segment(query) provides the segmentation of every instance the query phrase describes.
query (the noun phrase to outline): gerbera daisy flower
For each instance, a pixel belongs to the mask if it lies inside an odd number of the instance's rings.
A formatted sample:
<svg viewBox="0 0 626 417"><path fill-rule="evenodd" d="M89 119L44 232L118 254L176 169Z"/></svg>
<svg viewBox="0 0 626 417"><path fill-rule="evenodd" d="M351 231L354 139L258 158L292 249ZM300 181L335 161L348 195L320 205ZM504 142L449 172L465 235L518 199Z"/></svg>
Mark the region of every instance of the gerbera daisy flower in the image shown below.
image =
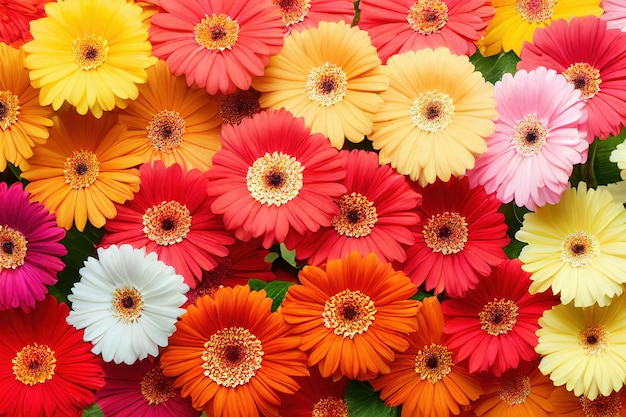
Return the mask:
<svg viewBox="0 0 626 417"><path fill-rule="evenodd" d="M3 181L0 185L0 253L0 310L20 307L26 311L35 306L35 301L43 300L48 290L46 285L54 285L57 281L57 273L65 267L61 257L67 255L67 250L59 241L65 237L65 230L57 227L55 218L40 204L29 201L29 193L23 190L21 183L14 183L10 187Z"/></svg>
<svg viewBox="0 0 626 417"><path fill-rule="evenodd" d="M468 406L472 400L476 400L482 392L480 385L469 373L465 366L452 362L452 354L446 345L445 337L442 332L444 327L444 319L439 302L436 297L428 297L423 300L422 308L417 314L419 331L408 336L409 347L405 352L398 354L388 373L370 381L374 389L380 391L380 396L387 405L394 406L402 405L401 417L421 416L426 417L447 417L451 414L458 415L463 406Z"/></svg>
<svg viewBox="0 0 626 417"><path fill-rule="evenodd" d="M234 230L238 239L245 241L251 238L263 236L263 247L268 248L276 241L282 244L291 230L301 234L309 230L317 230L322 226L330 226L332 217L339 214L339 208L332 199L346 192L346 188L340 182L345 176L344 160L322 134L313 134L305 127L303 118L296 118L288 112L283 110L262 112L236 126L224 125L222 129L222 149L213 156L213 167L206 173L210 181L207 193L216 199L210 206L214 213L223 214L226 228Z"/></svg>
<svg viewBox="0 0 626 417"><path fill-rule="evenodd" d="M340 209L340 213L333 217L330 227L322 227L318 232L309 232L303 236L292 234L287 240L287 246L295 249L297 258L304 259L309 258L308 264L319 265L330 259L342 259L355 250L364 256L371 252L375 253L382 261L406 261L405 247L414 243L414 239L411 228L420 220L414 209L421 203L421 196L411 188L405 176L399 174L388 165L379 166L377 153L357 150L349 151L340 151L344 157L347 176L343 183L347 187L347 192L335 200Z"/></svg>
<svg viewBox="0 0 626 417"><path fill-rule="evenodd" d="M27 159L33 156L32 146L45 143L49 135L48 127L52 126L53 108L39 106L38 91L31 87L27 70L23 67L24 55L23 50L10 47L3 43L0 44L0 93L0 172L5 171L9 162L23 170L28 166ZM4 25L3 21L0 28Z"/></svg>
<svg viewBox="0 0 626 417"><path fill-rule="evenodd" d="M586 162L589 143L585 132L580 129L580 124L587 116L580 95L566 79L554 71L541 67L531 71L520 70L513 76L507 72L495 86L496 108L499 114L494 134L486 139L488 151L477 159L475 167L467 173L472 187L483 185L488 193L496 193L497 198L504 203L514 201L517 206L525 206L532 210L539 206L558 203L561 195L569 186L568 181L575 164Z"/></svg>
<svg viewBox="0 0 626 417"><path fill-rule="evenodd" d="M99 360L90 352L91 344L82 341L83 331L78 331L65 322L69 309L67 305L56 301L54 297L48 296L27 313L20 310L9 310L0 312L0 331L3 336L0 341L0 383L4 392L0 399L0 415L15 417L53 417L60 416L77 417L82 416L83 409L94 403L94 392L104 385L103 371Z"/></svg>
<svg viewBox="0 0 626 417"><path fill-rule="evenodd" d="M98 118L106 111L119 107L125 107L127 99L135 99L138 94L137 85L146 81L147 75L145 70L157 61L152 55L147 30L140 19L141 7L125 0L113 0L104 2L95 0L59 0L45 5L46 17L31 22L30 30L34 39L23 46L27 54L24 63L29 70L31 84L36 88L40 88L39 100L42 105L51 105L57 111L65 101L76 107L78 113L84 115L89 111Z"/></svg>
<svg viewBox="0 0 626 417"><path fill-rule="evenodd" d="M159 352L158 348L167 345L169 336L174 332L177 319L185 310L179 307L186 301L184 294L189 288L171 267L158 260L155 252L146 253L145 248L135 249L129 245L113 245L106 249L101 248L97 249L98 259L89 257L79 272L81 279L74 284L68 298L72 303L72 309L66 321L78 329L85 329L84 340L93 343L92 351L97 354L101 354L104 361L131 364L150 355L157 356Z"/></svg>
<svg viewBox="0 0 626 417"><path fill-rule="evenodd" d="M265 291L251 291L248 286L237 286L233 288L222 288L211 297L201 297L190 307L177 324L177 329L161 357L161 362L164 375L174 377L174 388L182 387L182 396L190 397L195 408L204 410L207 414L228 417L257 417L261 415L276 416L280 402L279 393L293 393L300 388L293 378L307 375L306 356L298 348L301 342L300 338L290 334L290 327L286 324L280 311L271 312L272 299L266 297Z"/></svg>
<svg viewBox="0 0 626 417"><path fill-rule="evenodd" d="M247 90L236 90L234 93L222 96L219 100L218 110L223 123L235 125L241 124L242 119L251 118L256 114L262 111L259 101L261 93L251 87Z"/></svg>
<svg viewBox="0 0 626 417"><path fill-rule="evenodd" d="M549 374L555 386L565 385L567 391L573 391L576 396L585 395L590 400L595 400L599 395L608 396L614 391L619 391L626 380L626 363L623 359L626 355L626 297L617 297L609 306L603 307L596 305L585 308L576 307L574 303L557 305L553 309L545 311L539 322L541 328L537 331L538 343L536 350L542 357L538 369L545 375Z"/></svg>
<svg viewBox="0 0 626 417"><path fill-rule="evenodd" d="M303 344L301 349L307 352L310 366L318 365L322 377L332 377L336 380L343 376L353 379L364 380L370 379L381 373L387 373L396 354L408 348L407 336L417 330L416 314L420 306L419 301L408 299L416 293L416 288L402 272L393 270L390 264L381 262L373 252L366 256L353 252L344 259L329 260L323 267L306 265L299 273L299 279L302 284L290 287L281 308L286 320L292 327L292 332L302 336Z"/></svg>
<svg viewBox="0 0 626 417"><path fill-rule="evenodd" d="M444 333L449 335L447 346L453 352L455 363L469 358L468 364L470 373L489 372L498 377L508 369L517 368L520 361L532 361L538 356L534 350L537 343L536 330L539 329L538 320L544 312L558 303L558 299L549 292L532 295L527 292L531 283L530 274L521 270L521 263L517 258L506 261L494 268L491 274L482 278L474 289L467 292L463 298L447 298L442 304L445 321Z"/></svg>
<svg viewBox="0 0 626 417"><path fill-rule="evenodd" d="M205 172L211 165L211 157L220 147L219 139L221 122L218 112L217 102L202 90L187 87L183 77L173 77L164 61L160 61L155 65L147 70L148 80L146 84L139 86L139 97L131 102L125 110L119 112L119 122L127 127L123 140L143 153L145 161L163 160L166 166L177 163L187 170L195 168Z"/></svg>
<svg viewBox="0 0 626 417"><path fill-rule="evenodd" d="M29 30L29 25L31 20L35 20L45 16L44 8L45 4L53 0L3 0L0 4L0 42L2 42L17 47L21 46L25 42L31 40L32 36ZM3 63L8 62L3 59Z"/></svg>
<svg viewBox="0 0 626 417"><path fill-rule="evenodd" d="M601 15L603 11L599 6L600 0L496 0L491 3L496 10L495 15L486 28L486 35L477 43L483 56L490 56L498 54L502 51L507 52L512 50L519 56L525 41L531 42L536 29L545 27L560 19L569 20L576 16Z"/></svg>
<svg viewBox="0 0 626 417"><path fill-rule="evenodd" d="M504 215L498 212L501 205L493 194L487 194L481 186L470 190L467 178L451 177L448 182L438 181L425 187L420 187L414 184L416 190L422 195L423 204L416 209L421 219L415 229L415 244L407 249L407 261L399 266L417 286L424 284L427 291L433 290L437 295L445 290L448 295L461 298L469 288L474 288L480 278L491 273L491 267L501 263L508 258L502 249L510 242Z"/></svg>
<svg viewBox="0 0 626 417"><path fill-rule="evenodd" d="M59 113L53 119L54 125L50 131L50 136L45 144L37 146L35 154L29 161L29 166L22 172L21 176L31 182L25 187L31 194L31 199L39 202L56 215L58 225L68 230L74 224L79 231L83 231L88 220L94 226L99 228L116 215L114 203L121 203L132 198L133 194L139 187L139 172L135 167L143 162L143 156L121 140L126 127L116 124L117 117L110 113L98 120L90 115L80 116L70 109Z"/></svg>
<svg viewBox="0 0 626 417"><path fill-rule="evenodd" d="M191 0L182 3L176 0L160 0L160 11L151 18L150 38L155 56L167 61L168 66L176 76L185 75L189 86L195 83L212 95L218 92L225 94L233 93L237 88L245 90L250 86L252 77L262 75L271 55L278 53L282 48L285 29L279 11L270 0L249 1L245 0L235 0L222 2Z"/></svg>
<svg viewBox="0 0 626 417"><path fill-rule="evenodd" d="M563 20L555 22L549 27L536 32L532 43L525 44L521 54L522 59L518 64L518 69L532 69L541 66L556 70L566 78L576 89L580 90L586 111L590 114L582 128L587 132L590 143L595 135L605 140L609 135L617 135L626 120L626 83L622 69L626 66L626 33L614 29L608 31L606 22L592 16L572 19L569 23Z"/></svg>
<svg viewBox="0 0 626 417"><path fill-rule="evenodd" d="M175 390L173 386L173 379L164 376L159 362L149 358L137 362L132 365L105 363L104 368L106 385L96 393L96 402L106 417L126 417L130 415L141 417L199 417L201 412L193 408L190 401L181 397L179 390Z"/></svg>
<svg viewBox="0 0 626 417"><path fill-rule="evenodd" d="M388 0L384 1L370 0L361 0L359 4L360 13L359 26L369 33L383 63L387 62L388 58L395 54L429 48L447 47L453 54L471 56L476 50L475 42L483 36L488 23L494 15L495 11L489 0Z"/></svg>
<svg viewBox="0 0 626 417"><path fill-rule="evenodd" d="M534 213L526 213L521 229L515 235L516 239L527 244L521 251L519 258L524 264L523 269L531 274L532 283L529 290L532 294L545 291L550 288L555 295L560 294L561 302L565 304L572 302L578 307L590 306L596 303L603 307L610 304L613 297L623 293L623 284L626 280L626 211L621 203L615 202L607 189L588 190L586 184L582 182L577 187L566 190L557 204L540 207Z"/></svg>
<svg viewBox="0 0 626 417"><path fill-rule="evenodd" d="M273 0L273 3L280 8L281 18L286 27L290 30L300 30L311 27L317 27L321 21L334 22L344 21L349 24L353 21L355 12L355 7L352 0Z"/></svg>
<svg viewBox="0 0 626 417"><path fill-rule="evenodd" d="M423 186L428 183L433 183L437 178L448 181L452 175L461 176L474 165L475 157L487 151L484 138L494 133L494 121L497 116L493 96L495 87L486 81L465 56L452 55L446 47L434 50L428 49L396 55L388 59L387 66L390 71L390 88L380 96L384 99L384 104L374 117L374 131L370 138L373 142L374 149L380 150L380 163L387 163Z"/></svg>
<svg viewBox="0 0 626 417"><path fill-rule="evenodd" d="M203 270L209 270L218 266L218 258L229 255L226 246L233 243L234 239L230 233L225 230L221 217L212 213L210 209L211 200L206 198L205 190L209 184L205 176L199 170L184 171L176 162L167 169L162 161L156 161L152 164L145 164L140 167L141 187L132 200L123 205L116 205L117 216L105 225L106 232L99 246L104 247L119 243L129 244L136 248L146 247L148 252L156 252L161 261L174 267L177 273L183 276L190 287L195 287L195 279L200 279Z"/></svg>
<svg viewBox="0 0 626 417"><path fill-rule="evenodd" d="M283 107L298 117L304 117L306 125L315 133L323 133L337 149L342 149L345 137L351 142L360 142L373 130L372 118L383 102L379 94L387 89L389 82L386 69L382 64L366 32L345 22L322 22L315 28L308 28L300 32L293 32L285 40L285 45L279 54L272 57L264 75L253 80L252 86L263 93L260 99L261 107L279 109Z"/></svg>
<svg viewBox="0 0 626 417"><path fill-rule="evenodd" d="M554 390L550 395L548 399L553 406L554 410L554 417L620 417L626 417L626 389L622 389L618 392L614 391L609 396L598 395L595 400L591 400L583 396L576 396L570 391L568 391L562 386Z"/></svg>
<svg viewBox="0 0 626 417"><path fill-rule="evenodd" d="M607 29L618 29L622 31L626 31L626 5L620 0L601 0L600 7L605 11L599 18L603 20L607 23Z"/></svg>

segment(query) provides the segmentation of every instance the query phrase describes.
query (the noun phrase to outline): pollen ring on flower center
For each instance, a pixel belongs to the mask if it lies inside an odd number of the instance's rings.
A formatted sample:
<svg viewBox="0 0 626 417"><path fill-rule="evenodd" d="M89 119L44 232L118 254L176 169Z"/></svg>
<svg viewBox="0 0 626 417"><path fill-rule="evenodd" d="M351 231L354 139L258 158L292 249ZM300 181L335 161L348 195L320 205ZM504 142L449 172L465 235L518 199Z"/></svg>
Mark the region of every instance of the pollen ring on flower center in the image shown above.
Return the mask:
<svg viewBox="0 0 626 417"><path fill-rule="evenodd" d="M339 234L343 236L354 237L362 237L370 234L378 220L376 208L373 203L360 193L353 192L350 194L346 194L341 197L338 202L340 209L340 214L336 216L332 219L332 225Z"/></svg>
<svg viewBox="0 0 626 417"><path fill-rule="evenodd" d="M148 371L144 376L140 382L140 389L143 396L148 402L148 404L160 404L168 400L176 395L176 393L173 387L173 380L164 376L160 367L156 365L156 367Z"/></svg>
<svg viewBox="0 0 626 417"><path fill-rule="evenodd" d="M142 315L144 302L143 301L143 297L137 289L124 286L120 288L116 288L112 296L113 315L121 321L127 323L133 323Z"/></svg>
<svg viewBox="0 0 626 417"><path fill-rule="evenodd" d="M178 112L166 109L159 112L152 117L146 129L148 139L152 144L154 148L163 152L170 153L182 143L185 130L185 121Z"/></svg>
<svg viewBox="0 0 626 417"><path fill-rule="evenodd" d="M433 343L430 345L425 345L422 349L418 351L414 360L414 370L419 375L422 380L427 380L432 384L436 383L451 372L451 368L455 365L452 361L452 354L446 346Z"/></svg>
<svg viewBox="0 0 626 417"><path fill-rule="evenodd" d="M79 189L88 187L95 182L99 174L99 162L96 155L93 152L85 150L74 151L72 156L66 158L63 172L65 182L70 185L73 189Z"/></svg>
<svg viewBox="0 0 626 417"><path fill-rule="evenodd" d="M529 377L518 373L511 373L502 379L499 396L504 402L512 406L523 403L531 392L531 386Z"/></svg>
<svg viewBox="0 0 626 417"><path fill-rule="evenodd" d="M8 90L3 90L5 91L0 91L0 127L4 131L8 129L17 122L20 108L19 103L19 97Z"/></svg>
<svg viewBox="0 0 626 417"><path fill-rule="evenodd" d="M16 269L24 264L27 251L27 245L28 243L25 237L21 232L6 225L0 225L0 272L4 269Z"/></svg>
<svg viewBox="0 0 626 417"><path fill-rule="evenodd" d="M38 383L44 383L48 380L52 379L55 373L56 363L55 352L51 350L48 345L35 343L32 345L27 345L22 348L12 360L12 369L16 379L25 385L33 386Z"/></svg>
<svg viewBox="0 0 626 417"><path fill-rule="evenodd" d="M465 218L458 213L454 212L444 212L444 213L432 215L427 221L423 228L423 234L426 245L435 252L440 252L445 255L457 253L463 250L468 238L468 225Z"/></svg>
<svg viewBox="0 0 626 417"><path fill-rule="evenodd" d="M322 398L313 405L312 416L310 417L348 417L348 406L344 399L332 396Z"/></svg>
<svg viewBox="0 0 626 417"><path fill-rule="evenodd" d="M237 41L240 27L237 21L232 19L227 14L213 14L210 16L206 15L200 22L194 26L194 37L196 42L207 49L213 51L218 51L231 50Z"/></svg>
<svg viewBox="0 0 626 417"><path fill-rule="evenodd" d="M600 90L600 85L602 81L600 77L600 71L594 67L587 63L574 63L561 73L566 78L568 82L572 83L576 89L580 90L582 96L584 100L588 100L597 94Z"/></svg>
<svg viewBox="0 0 626 417"><path fill-rule="evenodd" d="M342 101L347 92L347 76L340 66L327 62L318 67L314 67L308 75L305 86L309 99L317 102L323 106L328 107Z"/></svg>
<svg viewBox="0 0 626 417"><path fill-rule="evenodd" d="M255 160L253 164L248 169L246 177L247 188L253 198L261 204L274 205L279 206L287 203L296 197L299 193L303 186L303 173L305 168L296 158L281 152L274 151L272 154L267 153L263 156Z"/></svg>
<svg viewBox="0 0 626 417"><path fill-rule="evenodd" d="M287 26L299 23L303 21L307 15L311 7L311 0L274 0L274 4L278 5L281 10L281 16L283 23Z"/></svg>
<svg viewBox="0 0 626 417"><path fill-rule="evenodd" d="M540 23L551 18L554 13L554 7L558 0L516 0L515 6L517 11L523 19L530 23Z"/></svg>
<svg viewBox="0 0 626 417"><path fill-rule="evenodd" d="M186 237L190 230L192 222L192 217L188 208L183 204L173 201L164 201L146 210L142 217L143 231L146 237L151 240L162 246L172 245L181 242Z"/></svg>
<svg viewBox="0 0 626 417"><path fill-rule="evenodd" d="M511 143L515 148L518 154L524 157L530 157L538 154L546 142L549 135L548 129L538 120L537 116L533 113L525 116L514 126L511 139Z"/></svg>
<svg viewBox="0 0 626 417"><path fill-rule="evenodd" d="M500 300L495 299L484 305L483 310L479 312L478 316L480 320L482 330L493 336L497 336L502 334L506 334L514 328L518 314L519 307L511 300L500 299Z"/></svg>
<svg viewBox="0 0 626 417"><path fill-rule="evenodd" d="M446 24L448 20L448 6L443 0L418 0L409 8L409 12L406 18L411 29L423 35L429 35L433 33L438 33Z"/></svg>
<svg viewBox="0 0 626 417"><path fill-rule="evenodd" d="M364 333L374 321L377 310L373 301L370 297L358 290L352 290L346 289L332 296L326 302L322 314L325 327L333 330L334 334L345 337L354 338L355 335Z"/></svg>
<svg viewBox="0 0 626 417"><path fill-rule="evenodd" d="M600 246L597 238L593 235L585 231L578 231L568 235L563 241L561 248L561 257L563 261L568 263L573 267L581 267L587 265L594 258L598 255Z"/></svg>
<svg viewBox="0 0 626 417"><path fill-rule="evenodd" d="M454 108L453 99L445 93L439 92L435 90L420 93L416 99L412 103L409 109L410 118L414 125L424 132L439 132L444 130L452 120L454 113Z"/></svg>
<svg viewBox="0 0 626 417"><path fill-rule="evenodd" d="M608 345L609 332L601 325L590 325L581 330L579 334L579 341L580 347L586 355L593 356L601 356L605 351Z"/></svg>
<svg viewBox="0 0 626 417"><path fill-rule="evenodd" d="M81 69L86 71L95 69L101 66L107 59L109 48L107 40L103 40L103 38L94 34L84 34L83 36L74 40L73 43L72 50L75 63Z"/></svg>

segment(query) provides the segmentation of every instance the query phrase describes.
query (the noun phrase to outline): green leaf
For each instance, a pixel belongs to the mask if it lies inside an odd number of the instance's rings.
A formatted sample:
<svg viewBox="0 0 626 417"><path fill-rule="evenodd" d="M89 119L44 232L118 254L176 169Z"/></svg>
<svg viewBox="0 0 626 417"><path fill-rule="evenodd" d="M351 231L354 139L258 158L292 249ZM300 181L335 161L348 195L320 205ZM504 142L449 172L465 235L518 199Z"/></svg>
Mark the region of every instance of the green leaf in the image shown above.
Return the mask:
<svg viewBox="0 0 626 417"><path fill-rule="evenodd" d="M605 140L600 140L596 138L595 143L596 148L595 153L595 158L593 167L595 172L595 178L598 185L604 185L621 181L620 170L615 163L610 161L610 154L616 147L626 139L626 128L623 128L621 132L616 136L610 136Z"/></svg>
<svg viewBox="0 0 626 417"><path fill-rule="evenodd" d="M270 252L265 256L264 261L268 263L272 263L281 256L278 253L274 252Z"/></svg>
<svg viewBox="0 0 626 417"><path fill-rule="evenodd" d="M425 298L432 297L433 295L432 293L424 292L417 292L416 294L411 297L411 299L421 301Z"/></svg>
<svg viewBox="0 0 626 417"><path fill-rule="evenodd" d="M98 405L94 403L92 406L85 410L84 411L82 416L85 417L102 417L103 415L102 411L101 410Z"/></svg>
<svg viewBox="0 0 626 417"><path fill-rule="evenodd" d="M268 282L256 279L249 279L248 284L251 289L251 290L258 291L264 289Z"/></svg>
<svg viewBox="0 0 626 417"><path fill-rule="evenodd" d="M295 283L283 281L276 281L266 282L261 280L251 279L248 282L248 284L252 290L258 291L264 289L268 298L271 298L273 301L271 311L274 311L281 305L285 298L289 287Z"/></svg>
<svg viewBox="0 0 626 417"><path fill-rule="evenodd" d="M505 73L515 74L517 70L517 64L521 59L512 51L498 55L487 57L483 57L479 51L477 51L470 57L470 61L476 68L476 70L481 72L486 81L494 83L500 80Z"/></svg>
<svg viewBox="0 0 626 417"><path fill-rule="evenodd" d="M399 415L399 411L397 407L388 407L379 397L379 396L367 382L351 381L348 384L345 395L345 399L348 406L348 413L349 417L395 417Z"/></svg>
<svg viewBox="0 0 626 417"><path fill-rule="evenodd" d="M525 207L517 207L514 202L509 202L511 203L501 205L499 211L505 215L505 221L509 228L508 230L508 234L511 239L510 243L503 249L509 259L517 258L522 249L526 244L515 239L515 233L521 228L523 220L523 216L530 211Z"/></svg>
<svg viewBox="0 0 626 417"><path fill-rule="evenodd" d="M290 265L295 268L297 268L296 255L296 254L295 250L288 250L285 245L281 243L280 246L280 254L282 258L283 259Z"/></svg>

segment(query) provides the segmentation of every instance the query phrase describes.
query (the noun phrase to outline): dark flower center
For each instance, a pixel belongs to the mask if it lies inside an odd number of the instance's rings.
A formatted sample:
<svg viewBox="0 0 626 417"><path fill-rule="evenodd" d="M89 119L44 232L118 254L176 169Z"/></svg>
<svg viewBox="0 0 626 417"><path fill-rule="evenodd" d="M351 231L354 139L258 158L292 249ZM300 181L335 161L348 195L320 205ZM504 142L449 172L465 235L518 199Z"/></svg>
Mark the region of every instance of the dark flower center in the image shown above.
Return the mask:
<svg viewBox="0 0 626 417"><path fill-rule="evenodd" d="M275 187L277 188L282 186L284 181L284 176L282 172L277 171L273 171L269 173L268 173L266 177L267 185L270 186Z"/></svg>
<svg viewBox="0 0 626 417"><path fill-rule="evenodd" d="M167 231L171 230L175 227L175 223L172 219L168 218L166 218L161 221L161 225L162 229Z"/></svg>
<svg viewBox="0 0 626 417"><path fill-rule="evenodd" d="M40 365L40 362L36 360L32 359L34 360L31 360L29 365L28 368L32 370L34 370L39 369Z"/></svg>
<svg viewBox="0 0 626 417"><path fill-rule="evenodd" d="M450 238L453 234L453 230L447 225L443 225L445 226L440 227L437 232L437 236L441 239L445 239L443 240Z"/></svg>
<svg viewBox="0 0 626 417"><path fill-rule="evenodd" d="M427 366L431 369L433 369L437 368L438 364L438 362L437 358L433 356L433 357L428 358L426 362Z"/></svg>
<svg viewBox="0 0 626 417"><path fill-rule="evenodd" d="M578 77L573 80L573 83L576 89L581 89L587 86L587 79L584 77Z"/></svg>
<svg viewBox="0 0 626 417"><path fill-rule="evenodd" d="M574 254L579 255L585 253L586 250L585 245L581 244L574 244L571 249Z"/></svg>
<svg viewBox="0 0 626 417"><path fill-rule="evenodd" d="M343 315L346 320L354 320L357 316L357 310L352 306L345 306L343 310Z"/></svg>
<svg viewBox="0 0 626 417"><path fill-rule="evenodd" d="M239 346L231 345L226 347L225 354L226 359L230 362L238 362L241 358L241 354Z"/></svg>
<svg viewBox="0 0 626 417"><path fill-rule="evenodd" d="M227 34L225 30L221 27L213 27L211 31L211 37L213 41L217 41L223 39Z"/></svg>
<svg viewBox="0 0 626 417"><path fill-rule="evenodd" d="M1 100L0 103L0 120L4 119L6 115L8 112L8 108Z"/></svg>
<svg viewBox="0 0 626 417"><path fill-rule="evenodd" d="M88 171L88 167L86 163L80 162L82 163L78 163L75 167L75 170L76 174L81 175L83 175L87 173Z"/></svg>
<svg viewBox="0 0 626 417"><path fill-rule="evenodd" d="M321 92L326 93L324 94L329 94L334 91L337 87L337 84L334 78L326 78L321 81L320 88Z"/></svg>
<svg viewBox="0 0 626 417"><path fill-rule="evenodd" d="M346 219L351 223L358 223L360 219L360 216L358 212L353 210L346 212Z"/></svg>
<svg viewBox="0 0 626 417"><path fill-rule="evenodd" d="M588 335L586 339L587 343L591 345L595 345L598 341L597 337L594 335Z"/></svg>
<svg viewBox="0 0 626 417"><path fill-rule="evenodd" d="M432 120L438 118L440 114L440 107L435 105L431 105L427 107L426 113L426 117L428 120Z"/></svg>
<svg viewBox="0 0 626 417"><path fill-rule="evenodd" d="M12 255L14 251L15 247L15 246L14 242L10 241L4 241L2 245L2 248L5 253L9 255Z"/></svg>
<svg viewBox="0 0 626 417"><path fill-rule="evenodd" d="M134 307L135 303L132 297L128 296L122 299L122 304L124 308L129 309L133 307Z"/></svg>
<svg viewBox="0 0 626 417"><path fill-rule="evenodd" d="M525 139L528 144L532 144L536 142L538 138L537 132L535 131L530 131L526 133L526 135Z"/></svg>

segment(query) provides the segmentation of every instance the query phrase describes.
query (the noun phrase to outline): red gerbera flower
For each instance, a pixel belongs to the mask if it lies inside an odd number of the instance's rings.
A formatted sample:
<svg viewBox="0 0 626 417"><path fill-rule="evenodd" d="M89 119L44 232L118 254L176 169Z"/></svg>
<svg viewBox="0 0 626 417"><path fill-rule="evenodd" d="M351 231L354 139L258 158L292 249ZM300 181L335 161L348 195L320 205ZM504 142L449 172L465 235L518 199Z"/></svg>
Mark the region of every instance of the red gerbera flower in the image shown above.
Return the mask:
<svg viewBox="0 0 626 417"><path fill-rule="evenodd" d="M183 276L186 284L193 288L202 275L202 270L210 270L218 265L218 258L228 255L226 246L234 242L234 238L224 228L221 217L212 213L210 209L211 200L207 199L204 192L208 185L207 177L195 169L186 172L176 163L167 168L162 161L154 161L153 164L143 164L140 168L141 185L133 200L123 205L117 205L117 216L105 224L106 233L100 244L104 248L112 244L129 244L136 248L146 247L148 252L157 252L159 260L174 267L177 273Z"/></svg>
<svg viewBox="0 0 626 417"><path fill-rule="evenodd" d="M448 295L459 297L475 286L481 276L491 273L491 266L497 265L507 259L503 249L511 240L506 233L507 227L504 221L504 215L498 212L500 203L493 194L487 194L481 186L470 190L467 178L459 179L453 177L447 182L438 181L423 188L414 183L416 190L422 195L423 203L418 209L420 220L415 235L416 243L407 250L407 261L402 268L417 286L425 283L426 289L440 293L446 290Z"/></svg>
<svg viewBox="0 0 626 417"><path fill-rule="evenodd" d="M32 39L29 29L30 20L31 21L45 16L44 5L53 0L0 0L0 41L13 46L18 47L24 43Z"/></svg>
<svg viewBox="0 0 626 417"><path fill-rule="evenodd" d="M231 0L227 1L209 0L160 0L159 12L151 18L150 38L155 56L165 60L176 77L185 74L189 87L195 82L199 86L205 88L210 95L219 92L225 94L233 93L237 88L245 90L250 86L252 77L262 75L271 55L277 54L281 50L285 29L279 10L270 0Z"/></svg>
<svg viewBox="0 0 626 417"><path fill-rule="evenodd" d="M410 227L415 226L420 219L414 209L421 203L421 196L412 190L405 176L399 174L388 165L379 165L377 153L355 150L350 152L346 150L341 152L345 160L347 175L343 183L347 187L347 192L335 200L340 209L340 213L333 217L331 225L314 232L308 232L303 236L291 235L286 243L288 247L294 248L299 259L309 258L308 264L319 265L330 259L342 259L354 250L364 256L373 251L381 260L386 262L394 260L402 262L406 260L405 245L412 245L415 241Z"/></svg>
<svg viewBox="0 0 626 417"><path fill-rule="evenodd" d="M626 119L626 33L616 29L608 29L605 21L593 16L574 18L569 22L563 20L554 21L550 26L536 30L532 43L525 43L521 53L522 60L518 63L518 69L530 70L542 66L555 70L560 73L581 92L588 112L588 118L583 128L591 139L595 136L605 139L609 135L617 135Z"/></svg>
<svg viewBox="0 0 626 417"><path fill-rule="evenodd" d="M322 226L330 226L332 218L339 213L339 208L332 199L347 191L340 181L345 177L344 160L340 158L338 152L322 134L312 134L304 124L304 119L295 117L285 109L262 112L236 126L224 125L222 129L222 149L213 156L213 167L206 173L211 183L207 191L210 196L216 197L210 208L215 212L224 215L224 223L228 229L234 229L238 239L246 241L253 237L263 236L263 246L268 248L276 241L282 243L291 229L301 234L309 230L316 231Z"/></svg>
<svg viewBox="0 0 626 417"><path fill-rule="evenodd" d="M473 373L478 372L491 371L494 375L499 376L508 369L517 367L521 361L530 361L539 357L534 349L538 342L535 331L539 329L538 319L542 316L543 312L559 302L558 298L554 297L550 291L533 295L527 291L531 283L530 274L521 269L521 262L517 259L511 259L494 268L491 274L482 278L474 289L467 292L463 298L457 299L449 298L442 303L442 309L446 321L444 332L449 335L448 345L453 352L456 363L469 358L469 371Z"/></svg>

